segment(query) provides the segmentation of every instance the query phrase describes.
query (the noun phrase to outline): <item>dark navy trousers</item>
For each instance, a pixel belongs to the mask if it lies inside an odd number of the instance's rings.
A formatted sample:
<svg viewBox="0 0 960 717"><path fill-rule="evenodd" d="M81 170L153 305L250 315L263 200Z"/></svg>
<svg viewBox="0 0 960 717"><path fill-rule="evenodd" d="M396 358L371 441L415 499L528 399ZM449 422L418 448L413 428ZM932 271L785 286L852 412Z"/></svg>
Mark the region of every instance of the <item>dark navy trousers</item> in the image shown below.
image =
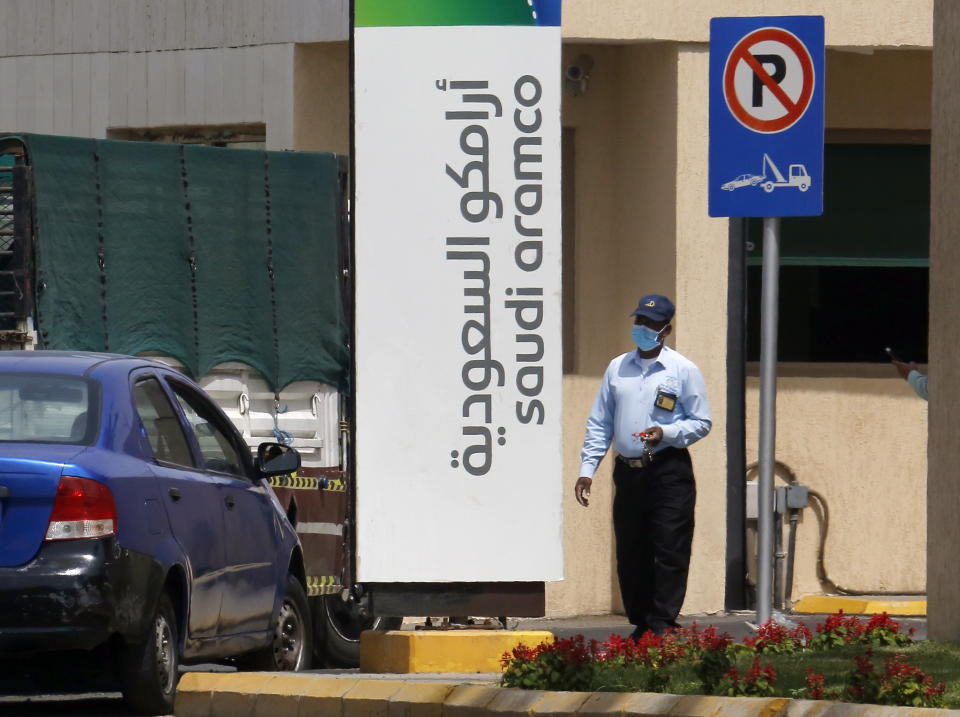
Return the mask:
<svg viewBox="0 0 960 717"><path fill-rule="evenodd" d="M613 510L618 575L622 599L628 619L642 631L649 629L660 632L669 627L678 627L676 620L685 597L693 533L696 489L690 456L687 450L669 447L658 453L654 462L643 468L633 468L616 458L613 475L616 488Z"/></svg>

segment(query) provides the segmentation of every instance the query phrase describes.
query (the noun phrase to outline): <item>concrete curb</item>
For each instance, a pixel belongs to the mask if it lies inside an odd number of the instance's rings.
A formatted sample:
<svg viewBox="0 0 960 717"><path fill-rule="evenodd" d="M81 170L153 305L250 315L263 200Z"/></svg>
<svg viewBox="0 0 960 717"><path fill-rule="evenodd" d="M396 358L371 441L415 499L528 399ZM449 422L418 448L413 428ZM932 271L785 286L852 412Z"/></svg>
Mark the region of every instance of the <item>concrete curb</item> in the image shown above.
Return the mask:
<svg viewBox="0 0 960 717"><path fill-rule="evenodd" d="M958 717L960 710L948 710L854 704L782 698L743 698L637 693L604 693L548 692L502 688L492 684L466 684L455 681L378 680L347 676L337 677L284 673L186 673L179 683L175 709L176 717L434 717L473 717L490 714L506 717L616 717L667 715L671 717L948 717Z"/></svg>

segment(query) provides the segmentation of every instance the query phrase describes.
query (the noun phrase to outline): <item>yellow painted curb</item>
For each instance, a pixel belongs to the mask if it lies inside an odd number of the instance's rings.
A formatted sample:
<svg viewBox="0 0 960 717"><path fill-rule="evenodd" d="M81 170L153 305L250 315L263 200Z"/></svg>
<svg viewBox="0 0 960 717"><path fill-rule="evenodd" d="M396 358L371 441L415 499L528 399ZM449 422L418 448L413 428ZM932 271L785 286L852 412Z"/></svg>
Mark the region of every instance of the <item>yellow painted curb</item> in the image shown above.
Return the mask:
<svg viewBox="0 0 960 717"><path fill-rule="evenodd" d="M487 714L486 708L496 697L501 692L500 688L483 685L459 685L445 698L442 709L442 716L447 717L473 717Z"/></svg>
<svg viewBox="0 0 960 717"><path fill-rule="evenodd" d="M803 598L794 605L793 611L799 613L822 613L831 614L842 610L846 614L867 615L878 614L886 612L890 615L907 616L925 616L927 611L927 600L873 600L861 598L840 596L808 596Z"/></svg>
<svg viewBox="0 0 960 717"><path fill-rule="evenodd" d="M408 683L390 698L388 708L388 717L442 717L443 702L456 686L452 683Z"/></svg>
<svg viewBox="0 0 960 717"><path fill-rule="evenodd" d="M273 673L187 673L180 682L175 708L175 717L250 716L267 714L268 703L273 715L296 715L300 717L479 717L494 715L505 717L782 717L904 717L960 715L960 710L920 710L910 707L893 707L783 698L725 697L639 693L587 693L530 691L485 685L442 682L407 682L396 680L338 678L315 675L296 676Z"/></svg>
<svg viewBox="0 0 960 717"><path fill-rule="evenodd" d="M823 717L824 713L835 703L828 701L803 699L801 700L788 700L786 708L781 717Z"/></svg>
<svg viewBox="0 0 960 717"><path fill-rule="evenodd" d="M211 701L211 709L210 713L211 717L254 717L256 694L251 694L247 692L229 692L218 696Z"/></svg>
<svg viewBox="0 0 960 717"><path fill-rule="evenodd" d="M404 682L396 680L359 680L356 685L342 696L342 709L339 714L343 717L387 717L390 699L405 686Z"/></svg>
<svg viewBox="0 0 960 717"><path fill-rule="evenodd" d="M668 694L642 693L634 693L623 707L623 714L627 716L632 715L663 715L672 714L672 710L679 702L681 697L676 695Z"/></svg>
<svg viewBox="0 0 960 717"><path fill-rule="evenodd" d="M224 694L237 692L240 688L234 673L186 673L181 678L177 686L177 693L175 699L175 714L179 717L209 717L213 712L213 702L221 700Z"/></svg>
<svg viewBox="0 0 960 717"><path fill-rule="evenodd" d="M342 696L359 684L360 680L335 678L319 679L314 678L310 687L300 695L298 715L335 715L339 717L342 711Z"/></svg>
<svg viewBox="0 0 960 717"><path fill-rule="evenodd" d="M682 695L676 700L667 713L673 717L711 717L720 712L727 702L721 697L704 695ZM625 710L625 714L664 714L654 704L639 711Z"/></svg>
<svg viewBox="0 0 960 717"><path fill-rule="evenodd" d="M782 711L790 700L786 698L748 697L723 702L718 711L714 713L715 717L772 717Z"/></svg>
<svg viewBox="0 0 960 717"><path fill-rule="evenodd" d="M376 673L498 673L502 671L500 657L522 643L532 648L545 641L552 642L554 634L544 631L466 630L444 631L366 631L360 637L360 672Z"/></svg>
<svg viewBox="0 0 960 717"><path fill-rule="evenodd" d="M266 682L259 691L255 701L254 717L299 717L299 697L310 688L312 679L309 675L293 673L272 674L272 679Z"/></svg>
<svg viewBox="0 0 960 717"><path fill-rule="evenodd" d="M626 706L634 696L630 693L587 693L587 698L577 712L578 717L619 717L624 714Z"/></svg>
<svg viewBox="0 0 960 717"><path fill-rule="evenodd" d="M494 699L484 708L484 713L490 715L530 715L536 705L543 700L546 692L535 690L501 689Z"/></svg>
<svg viewBox="0 0 960 717"><path fill-rule="evenodd" d="M546 692L541 700L536 703L532 710L532 715L539 717L564 717L577 714L592 693L574 692Z"/></svg>

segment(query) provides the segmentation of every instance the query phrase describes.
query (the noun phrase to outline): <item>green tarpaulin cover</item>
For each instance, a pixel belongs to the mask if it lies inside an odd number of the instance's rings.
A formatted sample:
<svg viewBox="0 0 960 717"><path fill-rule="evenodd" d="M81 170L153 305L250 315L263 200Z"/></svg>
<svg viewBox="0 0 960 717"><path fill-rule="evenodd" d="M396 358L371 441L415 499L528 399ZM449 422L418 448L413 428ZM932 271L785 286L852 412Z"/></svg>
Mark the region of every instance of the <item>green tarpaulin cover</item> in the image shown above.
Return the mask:
<svg viewBox="0 0 960 717"><path fill-rule="evenodd" d="M342 228L340 163L336 154L273 152L196 146L25 135L36 195L35 244L38 330L41 347L132 354L155 350L178 358L193 376L201 376L221 362L238 361L254 367L277 392L294 380L318 380L346 391L349 373L346 324L341 295L339 246Z"/></svg>

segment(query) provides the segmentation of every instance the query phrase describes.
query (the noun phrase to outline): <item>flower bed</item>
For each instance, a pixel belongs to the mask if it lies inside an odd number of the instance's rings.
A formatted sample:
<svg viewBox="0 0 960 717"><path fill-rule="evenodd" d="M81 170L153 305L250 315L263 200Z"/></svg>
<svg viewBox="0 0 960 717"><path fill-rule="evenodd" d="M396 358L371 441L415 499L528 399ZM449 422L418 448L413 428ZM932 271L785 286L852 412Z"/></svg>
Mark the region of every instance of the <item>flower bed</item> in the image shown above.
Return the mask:
<svg viewBox="0 0 960 717"><path fill-rule="evenodd" d="M945 682L937 682L911 661L919 661L939 674L946 670L960 693L960 670L957 666L957 648L917 642L885 613L865 619L839 611L817 626L815 635L802 625L790 629L771 620L739 644L713 626L680 628L659 636L649 631L638 640L611 635L605 642L588 641L581 635L531 647L522 644L502 657L502 686L528 689L583 691L633 691L740 696L782 696L807 699L826 699L863 703L925 707L952 707Z"/></svg>

